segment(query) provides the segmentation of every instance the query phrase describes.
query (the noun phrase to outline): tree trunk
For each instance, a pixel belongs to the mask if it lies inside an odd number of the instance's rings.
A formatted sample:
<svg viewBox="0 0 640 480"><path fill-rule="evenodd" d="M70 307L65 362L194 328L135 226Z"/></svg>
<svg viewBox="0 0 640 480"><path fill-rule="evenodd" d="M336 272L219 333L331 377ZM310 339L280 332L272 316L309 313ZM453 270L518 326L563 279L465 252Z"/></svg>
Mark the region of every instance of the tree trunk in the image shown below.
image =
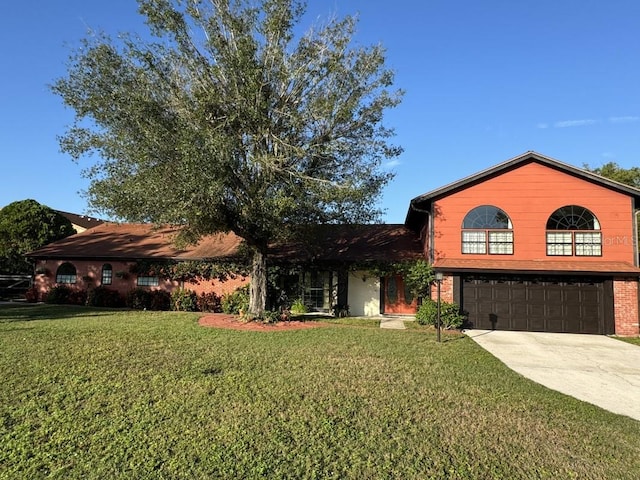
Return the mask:
<svg viewBox="0 0 640 480"><path fill-rule="evenodd" d="M266 302L267 291L267 258L264 252L260 248L255 248L253 254L250 290L249 310L248 315L255 318L262 318L264 314Z"/></svg>

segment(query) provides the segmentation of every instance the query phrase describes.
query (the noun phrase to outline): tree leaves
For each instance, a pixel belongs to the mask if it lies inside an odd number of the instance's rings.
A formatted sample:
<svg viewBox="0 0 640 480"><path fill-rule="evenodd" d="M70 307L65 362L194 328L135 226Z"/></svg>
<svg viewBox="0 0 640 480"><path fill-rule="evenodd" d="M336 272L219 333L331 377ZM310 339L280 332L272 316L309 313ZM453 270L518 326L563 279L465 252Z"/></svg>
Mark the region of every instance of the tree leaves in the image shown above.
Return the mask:
<svg viewBox="0 0 640 480"><path fill-rule="evenodd" d="M11 203L0 210L0 274L32 274L32 265L23 255L42 246L70 235L76 233L69 220L48 207L40 204L34 200L28 199Z"/></svg>
<svg viewBox="0 0 640 480"><path fill-rule="evenodd" d="M381 211L377 204L384 186L394 176L381 168L382 160L399 155L402 149L389 143L394 131L382 124L384 111L399 104L403 92L390 90L394 74L385 68L382 46L354 48L355 18L335 19L297 39L294 30L304 11L304 3L293 0L263 0L258 8L250 1L139 0L140 10L157 41L148 41L125 34L115 41L104 34L88 38L70 60L67 76L57 80L51 89L76 111L76 121L61 139L62 149L78 159L96 152L95 162L84 173L91 181L87 197L94 208L116 218L183 225L187 234L193 237L230 230L244 238L249 246L266 252L267 243L290 236L299 224L378 221Z"/></svg>

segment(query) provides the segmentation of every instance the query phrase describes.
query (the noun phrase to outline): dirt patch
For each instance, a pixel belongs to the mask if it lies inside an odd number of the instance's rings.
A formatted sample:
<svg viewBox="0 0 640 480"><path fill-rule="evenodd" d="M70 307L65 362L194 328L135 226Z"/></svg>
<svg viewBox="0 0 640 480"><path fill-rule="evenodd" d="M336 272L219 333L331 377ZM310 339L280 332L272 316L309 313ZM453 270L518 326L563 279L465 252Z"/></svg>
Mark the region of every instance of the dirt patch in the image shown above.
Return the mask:
<svg viewBox="0 0 640 480"><path fill-rule="evenodd" d="M199 325L205 327L222 328L235 330L256 331L280 331L297 330L321 327L327 325L321 322L313 321L304 322L298 321L279 322L275 324L268 324L252 321L250 322L244 321L238 316L226 314L209 314L199 319Z"/></svg>

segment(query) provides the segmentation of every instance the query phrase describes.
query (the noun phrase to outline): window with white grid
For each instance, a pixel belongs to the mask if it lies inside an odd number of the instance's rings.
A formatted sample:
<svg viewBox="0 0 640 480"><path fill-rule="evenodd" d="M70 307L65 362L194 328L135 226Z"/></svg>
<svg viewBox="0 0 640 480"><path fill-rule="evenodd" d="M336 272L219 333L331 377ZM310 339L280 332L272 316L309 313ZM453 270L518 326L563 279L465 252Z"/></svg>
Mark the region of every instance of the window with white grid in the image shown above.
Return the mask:
<svg viewBox="0 0 640 480"><path fill-rule="evenodd" d="M586 208L576 205L568 205L558 209L552 213L547 222L546 245L548 256L602 256L602 235L600 231L600 223L593 213Z"/></svg>

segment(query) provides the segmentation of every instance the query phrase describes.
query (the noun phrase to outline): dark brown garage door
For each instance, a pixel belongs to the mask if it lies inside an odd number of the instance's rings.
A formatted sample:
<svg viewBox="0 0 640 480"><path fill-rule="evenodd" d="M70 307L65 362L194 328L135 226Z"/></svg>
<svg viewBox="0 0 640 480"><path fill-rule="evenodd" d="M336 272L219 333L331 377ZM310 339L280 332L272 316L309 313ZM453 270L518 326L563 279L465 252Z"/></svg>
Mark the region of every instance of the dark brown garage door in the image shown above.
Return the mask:
<svg viewBox="0 0 640 480"><path fill-rule="evenodd" d="M467 275L462 277L462 307L467 313L472 328L486 329L606 334L614 333L612 290L612 282L606 279L585 277L575 278L560 277L492 276Z"/></svg>

